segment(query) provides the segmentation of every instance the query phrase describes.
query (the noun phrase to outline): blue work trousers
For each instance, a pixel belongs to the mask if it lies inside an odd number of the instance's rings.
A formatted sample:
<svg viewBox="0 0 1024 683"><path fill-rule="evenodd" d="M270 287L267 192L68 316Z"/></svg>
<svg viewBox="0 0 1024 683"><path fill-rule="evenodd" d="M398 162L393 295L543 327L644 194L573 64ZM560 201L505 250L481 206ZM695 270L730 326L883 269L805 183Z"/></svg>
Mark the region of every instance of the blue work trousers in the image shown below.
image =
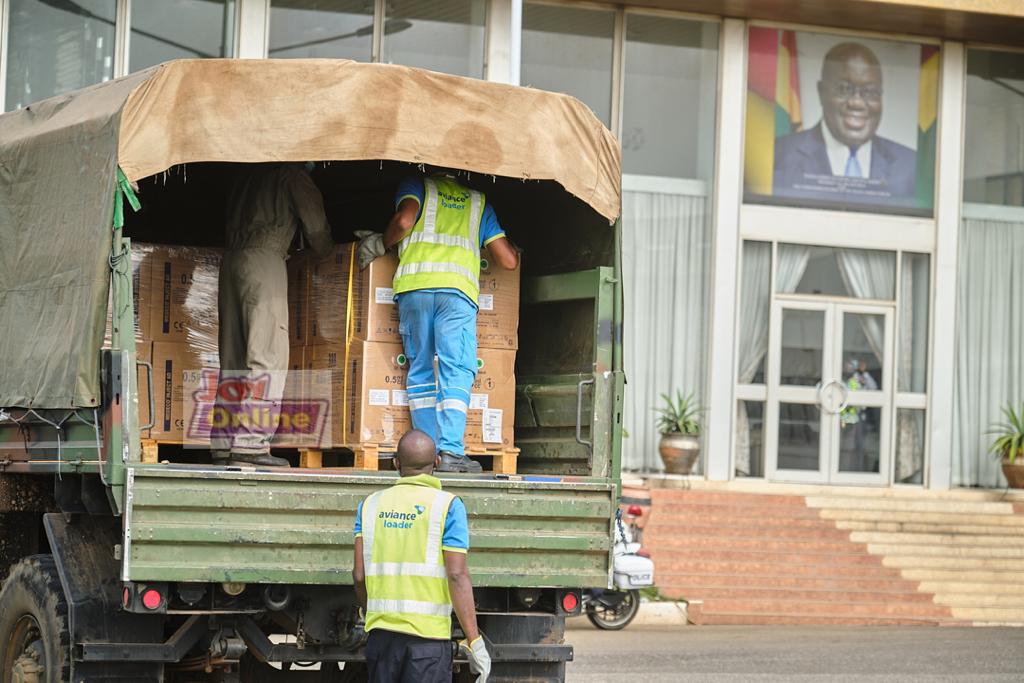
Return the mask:
<svg viewBox="0 0 1024 683"><path fill-rule="evenodd" d="M399 294L398 301L400 323L399 328L409 365L407 388L413 426L431 436L439 450L459 455L464 454L464 437L471 392L477 369L476 308L465 296L455 290L418 290ZM434 363L435 355L437 360L436 379Z"/></svg>

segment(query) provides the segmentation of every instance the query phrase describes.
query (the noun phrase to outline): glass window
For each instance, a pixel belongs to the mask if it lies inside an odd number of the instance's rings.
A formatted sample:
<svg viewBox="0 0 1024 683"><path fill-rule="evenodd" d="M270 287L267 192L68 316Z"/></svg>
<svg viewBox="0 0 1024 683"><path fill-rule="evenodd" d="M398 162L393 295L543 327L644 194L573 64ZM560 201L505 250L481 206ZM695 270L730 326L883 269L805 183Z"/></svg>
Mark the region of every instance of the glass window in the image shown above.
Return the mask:
<svg viewBox="0 0 1024 683"><path fill-rule="evenodd" d="M939 52L937 46L763 27L750 27L744 173L746 201L834 209L931 215L933 202Z"/></svg>
<svg viewBox="0 0 1024 683"><path fill-rule="evenodd" d="M898 409L897 414L896 458L894 482L904 484L923 484L923 479L925 444L925 411L918 409Z"/></svg>
<svg viewBox="0 0 1024 683"><path fill-rule="evenodd" d="M928 329L929 319L930 259L928 254L904 253L902 257L902 267L899 322L898 379L898 390L902 392L924 393L927 388Z"/></svg>
<svg viewBox="0 0 1024 683"><path fill-rule="evenodd" d="M1024 91L1024 54L969 49L967 65L966 117L964 155L964 202L1019 206L1024 206Z"/></svg>
<svg viewBox="0 0 1024 683"><path fill-rule="evenodd" d="M628 173L708 180L714 169L713 144L715 128L716 78L719 24L630 13L626 20L625 62L622 139L623 172ZM679 121L687 121L690 125L680 126Z"/></svg>
<svg viewBox="0 0 1024 683"><path fill-rule="evenodd" d="M776 277L776 291L780 293L791 293L849 297L882 300L895 300L896 260L895 252L810 246L780 243L778 253L779 262Z"/></svg>
<svg viewBox="0 0 1024 683"><path fill-rule="evenodd" d="M739 341L738 383L743 384L765 384L765 359L768 343L769 308L770 304L771 242L748 241L743 242L740 309L740 324L741 336Z"/></svg>
<svg viewBox="0 0 1024 683"><path fill-rule="evenodd" d="M484 48L485 0L392 0L387 4L383 46L383 61L464 76L483 78Z"/></svg>
<svg viewBox="0 0 1024 683"><path fill-rule="evenodd" d="M372 51L374 0L271 0L268 56L272 58L335 58L370 61Z"/></svg>
<svg viewBox="0 0 1024 683"><path fill-rule="evenodd" d="M176 58L198 58L231 57L234 52L235 0L133 0L131 7L131 33L129 45L129 69L135 71Z"/></svg>
<svg viewBox="0 0 1024 683"><path fill-rule="evenodd" d="M612 103L612 70L615 11L571 7L527 4L523 7L521 84L525 86L567 93L576 97L589 106L606 126L610 126Z"/></svg>
<svg viewBox="0 0 1024 683"><path fill-rule="evenodd" d="M5 110L14 110L40 100L110 79L113 75L116 0L78 0L74 2L46 2L42 0L10 0L8 35L1 38L7 39L7 62Z"/></svg>
<svg viewBox="0 0 1024 683"><path fill-rule="evenodd" d="M764 477L764 402L739 400L738 405L736 427L736 442L735 473L736 477Z"/></svg>

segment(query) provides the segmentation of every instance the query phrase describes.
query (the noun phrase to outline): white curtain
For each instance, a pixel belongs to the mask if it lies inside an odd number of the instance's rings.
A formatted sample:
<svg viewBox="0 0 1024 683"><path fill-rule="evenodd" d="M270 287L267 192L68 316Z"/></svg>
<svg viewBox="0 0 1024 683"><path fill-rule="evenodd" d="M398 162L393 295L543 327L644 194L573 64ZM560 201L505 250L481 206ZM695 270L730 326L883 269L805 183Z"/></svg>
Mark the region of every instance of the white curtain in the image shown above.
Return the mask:
<svg viewBox="0 0 1024 683"><path fill-rule="evenodd" d="M748 384L753 381L767 351L769 331L769 317L771 294L768 287L771 264L771 243L744 242L741 302L740 309L739 372L738 380L740 384ZM776 290L783 293L790 293L795 291L806 269L811 254L808 246L787 244L779 246L778 255L779 261L776 277ZM738 475L746 476L763 474L763 462L760 468L751 463L751 445L750 423L745 403L737 405L735 470Z"/></svg>
<svg viewBox="0 0 1024 683"><path fill-rule="evenodd" d="M629 436L623 440L623 468L634 470L663 470L658 450L659 434L655 426L655 411L661 404L660 394L694 393L698 401L703 401L706 370L707 333L709 312L711 231L705 196L648 192L625 191L623 195L624 363L628 385L625 393L624 422Z"/></svg>
<svg viewBox="0 0 1024 683"><path fill-rule="evenodd" d="M836 254L839 269L847 290L852 296L869 299L890 300L894 298L895 286L895 265L893 253L876 251L839 249ZM870 346L876 357L880 360L884 358L884 320L880 316L860 315L858 319Z"/></svg>
<svg viewBox="0 0 1024 683"><path fill-rule="evenodd" d="M956 362L954 387L953 446L953 483L962 486L1000 487L1005 485L999 462L987 449L994 437L987 434L993 424L1002 421L1001 410L1009 400L1019 406L1024 399L1024 221L1018 212L1015 220L965 219L962 224L958 276Z"/></svg>

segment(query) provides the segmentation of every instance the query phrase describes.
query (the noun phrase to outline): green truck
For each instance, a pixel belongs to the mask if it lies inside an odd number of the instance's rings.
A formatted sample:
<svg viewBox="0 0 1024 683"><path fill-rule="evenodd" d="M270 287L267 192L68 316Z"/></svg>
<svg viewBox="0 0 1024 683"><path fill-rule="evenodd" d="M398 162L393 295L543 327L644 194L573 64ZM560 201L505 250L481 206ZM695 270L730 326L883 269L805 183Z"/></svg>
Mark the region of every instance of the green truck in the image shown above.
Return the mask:
<svg viewBox="0 0 1024 683"><path fill-rule="evenodd" d="M154 372L135 356L130 240L217 245L224 179L232 163L321 161L316 176L336 232L377 222L390 208L390 193L410 163L465 169L481 182L509 232L524 250L517 374L515 437L520 451L517 475L453 475L443 483L466 503L471 525L470 561L481 628L489 640L495 665L492 680L562 681L573 650L564 640L565 617L580 612L581 588L610 585L612 528L618 497L623 392L619 231L620 172L618 143L585 106L567 96L399 67L328 60L180 60L0 116L0 531L0 683L108 680L358 680L364 675L351 578L354 510L363 497L394 482L394 472L213 467L208 460L144 463L140 455L139 398ZM109 315L110 345L104 346L105 315ZM464 665L456 677L471 680Z"/></svg>

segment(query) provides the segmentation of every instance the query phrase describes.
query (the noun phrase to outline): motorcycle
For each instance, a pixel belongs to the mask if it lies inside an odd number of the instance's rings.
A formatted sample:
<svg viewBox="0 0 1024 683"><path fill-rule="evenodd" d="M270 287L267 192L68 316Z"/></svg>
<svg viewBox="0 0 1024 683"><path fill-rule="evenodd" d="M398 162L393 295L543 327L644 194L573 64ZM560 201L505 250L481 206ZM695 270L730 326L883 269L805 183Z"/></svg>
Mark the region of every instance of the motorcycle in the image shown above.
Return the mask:
<svg viewBox="0 0 1024 683"><path fill-rule="evenodd" d="M621 509L617 510L615 524L616 529L613 553L613 589L586 589L583 594L584 610L589 621L596 627L603 630L621 630L632 622L639 610L641 599L639 588L652 586L654 582L654 564L649 555L641 546L642 532L635 521L644 513L639 505L630 505L627 510L629 526L624 525Z"/></svg>

